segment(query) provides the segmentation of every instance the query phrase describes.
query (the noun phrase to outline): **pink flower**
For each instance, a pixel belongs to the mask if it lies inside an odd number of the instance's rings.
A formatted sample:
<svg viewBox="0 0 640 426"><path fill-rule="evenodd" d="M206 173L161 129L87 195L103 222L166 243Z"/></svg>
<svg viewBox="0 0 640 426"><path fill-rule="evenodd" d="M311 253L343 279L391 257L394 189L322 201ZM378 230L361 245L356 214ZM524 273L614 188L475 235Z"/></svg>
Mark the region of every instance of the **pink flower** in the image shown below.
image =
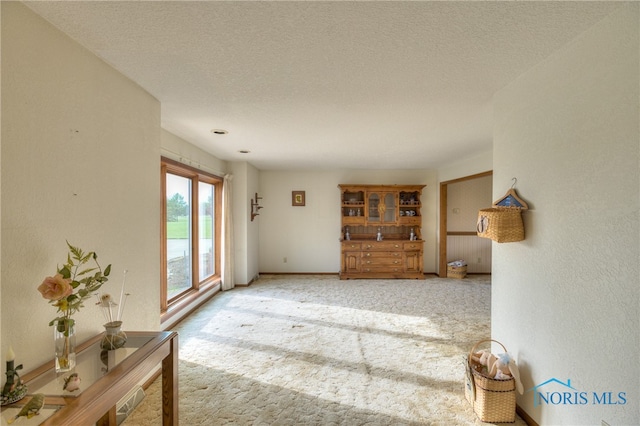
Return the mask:
<svg viewBox="0 0 640 426"><path fill-rule="evenodd" d="M73 292L73 288L71 285L71 279L64 279L61 274L57 274L53 277L46 277L42 283L38 288L38 291L42 294L43 298L50 300L59 300L69 296Z"/></svg>

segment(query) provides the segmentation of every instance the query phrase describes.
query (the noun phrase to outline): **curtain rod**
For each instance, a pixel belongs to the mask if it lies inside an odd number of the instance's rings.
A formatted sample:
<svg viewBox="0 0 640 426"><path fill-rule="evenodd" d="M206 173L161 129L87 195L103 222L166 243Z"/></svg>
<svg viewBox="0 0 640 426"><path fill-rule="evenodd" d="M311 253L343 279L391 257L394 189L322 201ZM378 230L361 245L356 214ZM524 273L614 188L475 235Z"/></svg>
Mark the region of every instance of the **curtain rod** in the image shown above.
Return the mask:
<svg viewBox="0 0 640 426"><path fill-rule="evenodd" d="M174 152L165 148L161 147L161 153L167 153L171 155L165 155L167 156L174 160L187 165L198 168L203 170L208 171L219 176L224 176L228 172L217 170L201 163L201 162L190 159L179 153Z"/></svg>

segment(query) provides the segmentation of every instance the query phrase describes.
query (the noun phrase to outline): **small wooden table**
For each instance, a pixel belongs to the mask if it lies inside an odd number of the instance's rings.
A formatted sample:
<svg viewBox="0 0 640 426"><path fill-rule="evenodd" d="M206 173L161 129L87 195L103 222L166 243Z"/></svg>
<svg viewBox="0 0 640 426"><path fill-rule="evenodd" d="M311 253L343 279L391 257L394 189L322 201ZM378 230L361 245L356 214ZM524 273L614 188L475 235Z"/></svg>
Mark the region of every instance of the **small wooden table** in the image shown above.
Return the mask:
<svg viewBox="0 0 640 426"><path fill-rule="evenodd" d="M28 421L47 426L78 426L83 425L116 426L116 404L142 381L148 378L161 363L162 371L162 417L164 426L175 426L179 425L178 410L178 334L174 332L131 332L126 332L128 339L125 347L111 351L105 351L100 348L101 334L80 345L77 351L76 367L71 372L55 374L53 360L24 375L23 380L28 387L28 396L9 408L15 407L20 408L34 393L45 393L45 407L51 415L36 416ZM75 392L63 391L64 378L77 371L81 379L80 390ZM7 408L3 407L3 418L6 413ZM24 424L26 418L22 418L19 424Z"/></svg>

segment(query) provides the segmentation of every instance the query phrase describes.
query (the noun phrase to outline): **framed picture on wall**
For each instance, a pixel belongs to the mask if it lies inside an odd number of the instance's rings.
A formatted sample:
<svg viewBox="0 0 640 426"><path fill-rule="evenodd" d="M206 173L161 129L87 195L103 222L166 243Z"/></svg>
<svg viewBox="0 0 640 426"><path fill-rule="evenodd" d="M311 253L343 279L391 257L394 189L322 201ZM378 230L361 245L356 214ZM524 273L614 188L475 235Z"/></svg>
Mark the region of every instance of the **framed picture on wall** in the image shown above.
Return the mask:
<svg viewBox="0 0 640 426"><path fill-rule="evenodd" d="M292 206L305 206L305 191L292 191Z"/></svg>

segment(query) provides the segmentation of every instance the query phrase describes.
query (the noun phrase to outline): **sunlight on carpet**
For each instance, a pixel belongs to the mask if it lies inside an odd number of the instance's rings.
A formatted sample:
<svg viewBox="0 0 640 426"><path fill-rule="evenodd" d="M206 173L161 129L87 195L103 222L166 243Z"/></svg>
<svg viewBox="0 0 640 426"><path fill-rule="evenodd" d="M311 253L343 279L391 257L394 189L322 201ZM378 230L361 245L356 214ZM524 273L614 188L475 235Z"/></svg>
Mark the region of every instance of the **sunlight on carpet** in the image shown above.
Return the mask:
<svg viewBox="0 0 640 426"><path fill-rule="evenodd" d="M230 424L329 425L419 425L480 424L464 396L464 358L474 343L490 335L490 283L488 277L462 280L433 278L425 280L360 280L340 281L334 276L272 276L263 276L252 285L221 293L198 310L176 328L180 336L179 390L181 423L192 425ZM126 425L161 424L160 418L151 415L159 409L159 379L147 390L148 396L127 420Z"/></svg>

